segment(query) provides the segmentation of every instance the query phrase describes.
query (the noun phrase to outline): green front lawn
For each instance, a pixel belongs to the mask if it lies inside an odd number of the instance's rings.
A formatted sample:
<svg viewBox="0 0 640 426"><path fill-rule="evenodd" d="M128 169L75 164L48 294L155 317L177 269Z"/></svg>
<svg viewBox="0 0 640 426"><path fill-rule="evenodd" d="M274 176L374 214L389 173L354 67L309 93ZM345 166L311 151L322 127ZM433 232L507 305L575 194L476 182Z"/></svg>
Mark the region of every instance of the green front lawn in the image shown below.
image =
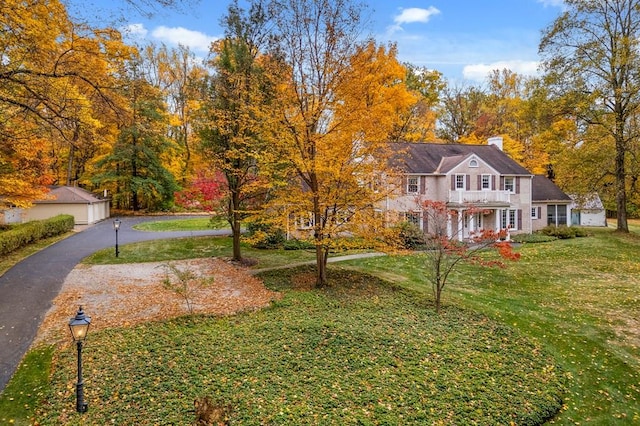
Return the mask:
<svg viewBox="0 0 640 426"><path fill-rule="evenodd" d="M200 216L186 219L174 219L154 221L144 222L134 226L134 229L141 231L161 232L166 231L191 231L215 229L230 229L229 223L224 218L209 216Z"/></svg>
<svg viewBox="0 0 640 426"><path fill-rule="evenodd" d="M421 255L393 256L348 261L330 269L333 287L325 290L293 291L291 282L306 283L314 281L305 267L260 274L268 285L286 295L270 309L222 319L197 317L93 334L87 347L86 386L91 410L82 417L73 412L74 352L71 347L56 353L49 397L39 405L41 424L127 424L188 424L193 418L193 399L207 395L229 407L234 424L460 424L477 420L477 424L536 424L558 406L560 396L564 407L551 424L637 424L640 420L640 301L640 237L594 229L592 237L524 245L518 249L523 258L506 269L459 268L446 291L444 315L434 316L430 287L423 282ZM137 261L136 253L147 261L164 260L171 252L229 256L230 240L193 238L191 242L148 242L126 251L118 262ZM292 265L311 252L254 250L247 247L243 254L258 260L257 268ZM34 394L29 385L10 386L0 397L0 414L19 392ZM114 260L112 251L97 258L98 263ZM28 410L15 417L28 425ZM21 372L11 382L21 381Z"/></svg>
<svg viewBox="0 0 640 426"><path fill-rule="evenodd" d="M176 260L211 257L225 257L230 258L232 254L232 237L204 236L171 239L159 240L129 244L120 246L119 258L115 257L113 248L103 249L84 259L82 263L91 264L120 264L144 262ZM315 250L265 250L255 249L243 243L242 248L242 256L256 268L277 267L315 260ZM339 252L332 255L340 255Z"/></svg>
<svg viewBox="0 0 640 426"><path fill-rule="evenodd" d="M363 424L462 424L472 419L479 425L507 424L536 425L560 409L563 377L550 356L510 327L469 311L451 307L438 317L432 307L411 292L390 286L372 277L335 268L331 270L333 287L324 290L294 291L290 288L313 278L312 268L304 267L264 274L267 285L284 291L284 298L268 309L222 319L195 317L92 334L85 350L86 396L90 409L85 415L74 414L74 389L70 385L75 373L74 348L63 350L55 361L52 392L36 418L41 425L166 424L189 424L194 419L193 400L206 395L228 409L230 423L246 425L274 424L285 425L309 424L326 425Z"/></svg>
<svg viewBox="0 0 640 426"><path fill-rule="evenodd" d="M569 378L564 410L555 424L635 424L640 422L640 329L637 322L640 317L640 237L636 235L621 235L606 229L592 231L595 236L536 244L526 244L520 248L521 260L505 269L480 269L470 266L463 267L454 275L444 299L451 305L464 306L487 315L493 319L510 326L542 344L546 351L554 355ZM422 293L427 301L431 297L431 288L425 285L419 272L423 261L419 256L351 260L351 266L386 278L398 284Z"/></svg>

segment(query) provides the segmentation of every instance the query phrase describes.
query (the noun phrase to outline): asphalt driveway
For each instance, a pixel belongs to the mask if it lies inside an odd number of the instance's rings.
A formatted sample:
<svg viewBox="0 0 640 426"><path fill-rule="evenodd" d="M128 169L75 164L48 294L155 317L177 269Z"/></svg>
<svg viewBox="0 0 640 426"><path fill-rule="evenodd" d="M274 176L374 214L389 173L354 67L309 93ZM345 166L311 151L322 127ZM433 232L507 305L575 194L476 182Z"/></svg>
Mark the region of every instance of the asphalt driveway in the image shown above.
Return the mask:
<svg viewBox="0 0 640 426"><path fill-rule="evenodd" d="M0 277L0 392L2 392L26 352L29 348L46 313L60 290L67 275L82 259L100 249L115 246L115 232L110 219L88 227L84 230L45 249L21 261ZM119 244L160 239L205 235L224 235L230 232L222 230L175 232L143 232L132 229L134 225L142 222L180 218L175 216L151 217L124 217L118 234Z"/></svg>

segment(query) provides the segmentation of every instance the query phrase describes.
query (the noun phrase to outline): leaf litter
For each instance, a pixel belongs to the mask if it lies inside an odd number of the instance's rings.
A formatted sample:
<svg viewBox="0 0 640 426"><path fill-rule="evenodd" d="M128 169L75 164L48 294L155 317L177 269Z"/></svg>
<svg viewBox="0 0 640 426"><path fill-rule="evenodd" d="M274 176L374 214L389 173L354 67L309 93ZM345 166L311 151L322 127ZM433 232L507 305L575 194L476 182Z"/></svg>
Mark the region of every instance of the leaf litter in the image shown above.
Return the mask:
<svg viewBox="0 0 640 426"><path fill-rule="evenodd" d="M33 345L54 343L70 340L68 324L80 305L91 319L91 330L132 326L144 322L165 320L189 314L184 298L162 286L167 274L165 266L169 263L180 270L189 270L203 279L213 278L210 284L193 290L193 314L208 314L224 316L265 307L272 301L280 298L280 294L267 289L259 279L249 273L246 269L219 258L203 258L166 262L154 262L119 265L79 265L68 274L58 295L54 300L41 325Z"/></svg>

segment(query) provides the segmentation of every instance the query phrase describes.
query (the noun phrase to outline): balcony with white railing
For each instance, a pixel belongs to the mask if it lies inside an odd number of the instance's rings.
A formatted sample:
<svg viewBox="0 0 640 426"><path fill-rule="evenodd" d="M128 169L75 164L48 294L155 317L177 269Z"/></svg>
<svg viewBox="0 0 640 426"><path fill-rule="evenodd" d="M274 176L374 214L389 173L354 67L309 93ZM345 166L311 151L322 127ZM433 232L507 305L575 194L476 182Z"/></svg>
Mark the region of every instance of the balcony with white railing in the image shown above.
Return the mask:
<svg viewBox="0 0 640 426"><path fill-rule="evenodd" d="M498 203L503 204L510 204L510 200L511 192L507 191L474 191L454 190L450 190L448 202L460 204L469 204L478 205Z"/></svg>

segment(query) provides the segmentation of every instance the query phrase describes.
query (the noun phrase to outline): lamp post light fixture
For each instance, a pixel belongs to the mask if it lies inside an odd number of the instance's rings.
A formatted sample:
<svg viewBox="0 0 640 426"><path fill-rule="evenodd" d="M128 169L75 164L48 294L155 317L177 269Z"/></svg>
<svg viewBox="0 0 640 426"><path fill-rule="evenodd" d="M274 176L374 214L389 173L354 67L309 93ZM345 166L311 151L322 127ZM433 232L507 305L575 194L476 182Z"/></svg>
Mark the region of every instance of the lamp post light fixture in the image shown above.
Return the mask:
<svg viewBox="0 0 640 426"><path fill-rule="evenodd" d="M77 345L77 360L78 380L76 386L76 395L77 399L76 404L76 410L80 413L86 412L88 408L88 404L84 402L84 395L83 388L84 384L82 374L82 351L83 343L86 338L91 321L90 317L85 315L85 314L81 305L74 318L70 320L69 325L73 339Z"/></svg>
<svg viewBox="0 0 640 426"><path fill-rule="evenodd" d="M117 217L113 222L113 226L115 231L115 235L116 239L115 244L115 257L118 257L119 255L118 236L118 231L120 227L121 223L121 222Z"/></svg>

